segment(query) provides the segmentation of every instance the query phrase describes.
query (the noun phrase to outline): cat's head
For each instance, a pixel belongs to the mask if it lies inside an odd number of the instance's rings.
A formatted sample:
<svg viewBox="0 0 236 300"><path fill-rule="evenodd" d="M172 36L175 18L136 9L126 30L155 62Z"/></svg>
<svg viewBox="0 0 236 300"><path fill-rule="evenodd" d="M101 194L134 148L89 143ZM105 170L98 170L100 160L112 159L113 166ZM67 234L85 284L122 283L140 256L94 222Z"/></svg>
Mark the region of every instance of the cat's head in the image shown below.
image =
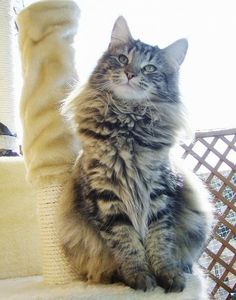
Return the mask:
<svg viewBox="0 0 236 300"><path fill-rule="evenodd" d="M112 93L117 99L129 101L140 102L147 99L153 102L163 101L174 102L178 101L178 70L185 57L188 45L187 41L184 39L179 40L167 47L163 49L154 46L148 45L138 40L134 40L131 35L128 25L123 17L119 17L116 21L112 32L111 39L108 49L99 61L90 79L90 83L101 91L107 91Z"/></svg>

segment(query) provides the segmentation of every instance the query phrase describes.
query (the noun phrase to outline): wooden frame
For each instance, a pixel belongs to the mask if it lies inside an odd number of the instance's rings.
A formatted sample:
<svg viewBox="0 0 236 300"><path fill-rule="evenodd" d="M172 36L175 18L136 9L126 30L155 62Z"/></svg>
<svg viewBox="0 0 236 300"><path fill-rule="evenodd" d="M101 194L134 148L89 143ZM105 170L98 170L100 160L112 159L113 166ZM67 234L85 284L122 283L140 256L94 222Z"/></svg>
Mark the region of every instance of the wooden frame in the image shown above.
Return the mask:
<svg viewBox="0 0 236 300"><path fill-rule="evenodd" d="M236 146L236 128L229 129L208 131L202 131L196 132L194 141L188 145L184 144L181 146L184 151L182 156L185 160L189 157L195 158L195 165L192 161L192 170L196 173L205 181L211 193L213 202L216 208L214 225L211 236L199 261L200 265L208 275L209 281L209 293L213 299L218 299L227 300L231 299L231 293L235 292L236 288L236 223ZM224 227L226 235L222 235L220 230ZM205 171L203 174L199 171L202 165ZM212 159L208 160L212 155L215 161L211 163ZM198 149L200 147L203 154L200 155ZM213 244L217 245L216 252ZM222 165L226 169L222 171Z"/></svg>

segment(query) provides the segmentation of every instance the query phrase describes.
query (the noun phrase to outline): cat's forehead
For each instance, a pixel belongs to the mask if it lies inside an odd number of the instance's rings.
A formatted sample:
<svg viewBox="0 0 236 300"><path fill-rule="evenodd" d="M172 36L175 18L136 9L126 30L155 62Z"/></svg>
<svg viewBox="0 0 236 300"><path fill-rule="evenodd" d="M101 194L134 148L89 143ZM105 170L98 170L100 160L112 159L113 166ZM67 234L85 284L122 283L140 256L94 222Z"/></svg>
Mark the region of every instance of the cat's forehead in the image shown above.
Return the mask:
<svg viewBox="0 0 236 300"><path fill-rule="evenodd" d="M148 61L155 59L155 60L160 57L160 49L156 46L152 46L144 43L139 40L135 40L131 42L132 43L121 45L112 51L114 51L113 55L114 54L122 54L120 53L127 55L130 59L134 58L139 57Z"/></svg>
<svg viewBox="0 0 236 300"><path fill-rule="evenodd" d="M158 54L160 50L158 46L154 46L147 44L146 44L143 42L139 40L135 40L133 43L133 46L135 50L141 53L147 53L152 52Z"/></svg>

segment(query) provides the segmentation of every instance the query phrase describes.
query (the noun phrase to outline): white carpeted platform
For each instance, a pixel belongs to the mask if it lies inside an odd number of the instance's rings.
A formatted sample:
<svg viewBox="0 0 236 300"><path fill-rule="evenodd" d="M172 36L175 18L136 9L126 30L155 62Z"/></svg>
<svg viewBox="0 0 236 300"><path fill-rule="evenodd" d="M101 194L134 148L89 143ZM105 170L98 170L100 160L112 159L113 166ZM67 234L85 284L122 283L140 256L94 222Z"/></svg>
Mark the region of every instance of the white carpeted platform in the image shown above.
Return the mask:
<svg viewBox="0 0 236 300"><path fill-rule="evenodd" d="M146 292L132 290L132 289L121 284L105 285L90 285L80 282L74 282L67 285L50 287L44 284L41 276L27 277L22 278L1 280L0 283L0 299L4 300L76 300L138 300L142 299L149 300L206 300L207 298L200 294L201 288L201 284L198 277L190 274L187 279L188 283L186 289L181 293L177 293L165 294L161 288L157 287L154 291Z"/></svg>

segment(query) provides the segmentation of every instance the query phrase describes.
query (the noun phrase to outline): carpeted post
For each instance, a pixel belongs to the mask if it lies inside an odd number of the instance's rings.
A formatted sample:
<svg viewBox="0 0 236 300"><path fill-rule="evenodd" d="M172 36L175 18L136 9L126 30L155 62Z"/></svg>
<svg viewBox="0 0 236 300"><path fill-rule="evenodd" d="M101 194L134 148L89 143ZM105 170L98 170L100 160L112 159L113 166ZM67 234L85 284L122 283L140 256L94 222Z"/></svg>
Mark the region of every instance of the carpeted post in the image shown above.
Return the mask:
<svg viewBox="0 0 236 300"><path fill-rule="evenodd" d="M60 246L56 231L55 218L58 200L75 158L78 148L74 141L73 137L64 123L59 111L61 102L67 95L76 76L74 58L74 51L71 45L76 32L79 16L79 9L73 1L42 1L31 5L22 11L18 16L19 36L24 82L21 99L21 119L23 127L23 153L27 171L27 178L35 187L38 204L43 257L43 274L45 282L52 284L60 284L69 282L77 276L71 268Z"/></svg>

